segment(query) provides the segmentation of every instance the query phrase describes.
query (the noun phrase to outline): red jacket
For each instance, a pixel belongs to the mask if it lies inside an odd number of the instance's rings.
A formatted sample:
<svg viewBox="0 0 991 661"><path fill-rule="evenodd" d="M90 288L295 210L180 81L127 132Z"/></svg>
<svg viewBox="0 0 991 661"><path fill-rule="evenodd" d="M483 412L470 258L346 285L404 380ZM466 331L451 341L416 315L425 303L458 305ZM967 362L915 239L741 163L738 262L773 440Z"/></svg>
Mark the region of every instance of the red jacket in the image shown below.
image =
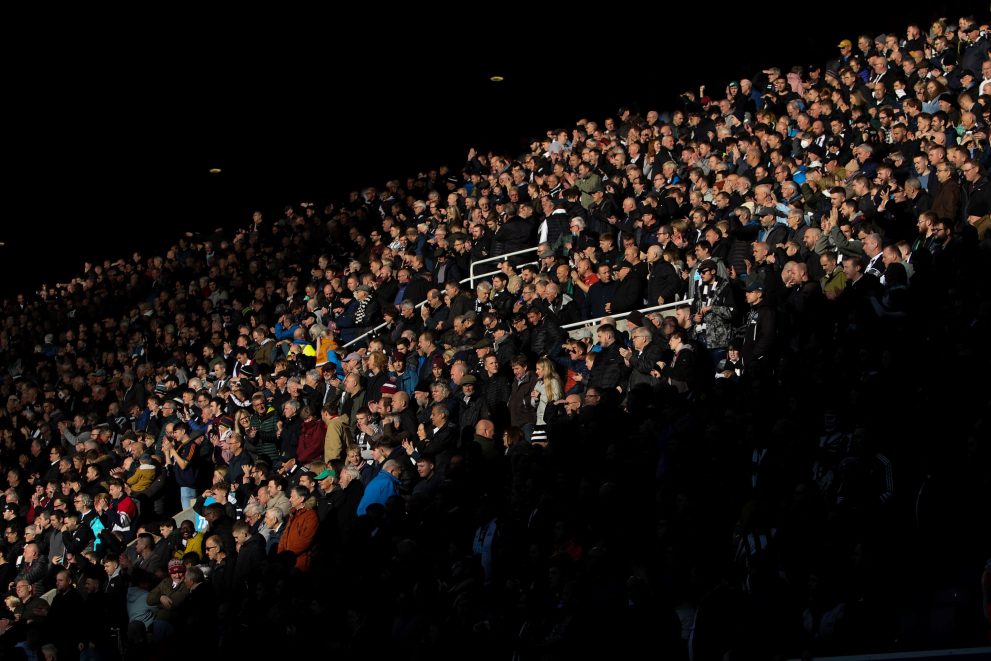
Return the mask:
<svg viewBox="0 0 991 661"><path fill-rule="evenodd" d="M319 519L315 510L304 507L291 512L290 516L277 547L278 553L285 551L291 551L297 556L296 569L302 572L308 572L311 564L313 546L319 524Z"/></svg>
<svg viewBox="0 0 991 661"><path fill-rule="evenodd" d="M123 495L120 500L113 504L115 511L125 513L131 522L135 522L138 516L137 506L134 500L127 495Z"/></svg>
<svg viewBox="0 0 991 661"><path fill-rule="evenodd" d="M326 425L320 417L315 417L310 420L303 422L296 451L297 466L301 466L316 460L322 460L323 456Z"/></svg>

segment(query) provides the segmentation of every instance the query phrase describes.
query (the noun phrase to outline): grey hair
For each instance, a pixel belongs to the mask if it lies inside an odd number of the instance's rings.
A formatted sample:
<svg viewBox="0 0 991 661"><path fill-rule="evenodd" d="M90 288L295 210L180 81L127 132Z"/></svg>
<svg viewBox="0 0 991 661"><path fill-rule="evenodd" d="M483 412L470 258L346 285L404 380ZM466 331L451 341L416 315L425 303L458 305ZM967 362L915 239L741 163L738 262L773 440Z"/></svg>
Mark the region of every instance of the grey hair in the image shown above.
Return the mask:
<svg viewBox="0 0 991 661"><path fill-rule="evenodd" d="M437 381L431 385L432 388L436 387L444 393L444 397L445 399L451 395L451 390L449 386L445 382L441 381Z"/></svg>
<svg viewBox="0 0 991 661"><path fill-rule="evenodd" d="M284 516L281 510L275 507L271 507L266 510L265 514L266 516L270 514L276 519L277 523L282 523L284 519Z"/></svg>
<svg viewBox="0 0 991 661"><path fill-rule="evenodd" d="M261 506L255 503L248 503L244 508L243 513L246 519L250 515L256 515L261 516L263 512L262 511Z"/></svg>
<svg viewBox="0 0 991 661"><path fill-rule="evenodd" d="M199 584L204 582L205 578L203 570L197 565L192 565L186 570L185 577L194 583Z"/></svg>

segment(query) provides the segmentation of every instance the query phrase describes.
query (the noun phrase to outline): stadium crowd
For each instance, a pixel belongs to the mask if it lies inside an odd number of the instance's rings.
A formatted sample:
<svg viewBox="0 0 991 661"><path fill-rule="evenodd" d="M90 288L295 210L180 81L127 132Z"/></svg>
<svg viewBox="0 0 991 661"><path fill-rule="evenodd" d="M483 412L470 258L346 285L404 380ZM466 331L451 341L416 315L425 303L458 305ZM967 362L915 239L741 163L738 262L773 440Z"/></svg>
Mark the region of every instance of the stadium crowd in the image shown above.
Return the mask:
<svg viewBox="0 0 991 661"><path fill-rule="evenodd" d="M562 659L630 648L695 660L890 650L987 643L991 545L988 375L991 74L986 27L966 17L896 34L844 38L826 65L767 69L716 94L686 92L673 112L619 110L618 114L550 132L521 155L469 151L466 163L353 193L345 204L289 206L274 220L258 212L235 235L187 233L163 254L87 264L81 276L5 302L0 357L6 369L0 387L0 483L4 488L0 554L0 649L4 658L154 658L305 650L348 658Z"/></svg>

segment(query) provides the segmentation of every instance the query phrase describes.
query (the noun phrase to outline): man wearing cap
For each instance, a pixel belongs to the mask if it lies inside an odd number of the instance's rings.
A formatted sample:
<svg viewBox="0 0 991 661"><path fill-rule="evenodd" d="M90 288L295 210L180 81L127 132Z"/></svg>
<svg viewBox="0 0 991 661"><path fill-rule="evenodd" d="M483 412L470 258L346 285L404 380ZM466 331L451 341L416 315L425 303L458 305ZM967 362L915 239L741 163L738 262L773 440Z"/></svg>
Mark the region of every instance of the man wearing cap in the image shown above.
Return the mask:
<svg viewBox="0 0 991 661"><path fill-rule="evenodd" d="M848 63L852 55L853 47L852 42L848 39L842 39L837 45L839 52L838 62L840 67Z"/></svg>
<svg viewBox="0 0 991 661"><path fill-rule="evenodd" d="M757 207L754 214L757 218L760 224L760 228L758 232L758 241L766 243L771 250L784 245L790 237L791 233L788 226L777 222L778 216L778 211L775 207L769 206Z"/></svg>
<svg viewBox="0 0 991 661"><path fill-rule="evenodd" d="M733 297L728 281L719 277L716 263L711 260L704 260L699 267L700 281L696 289L696 296L693 301L692 308L695 336L710 352L713 364L717 364L725 355L726 348L732 338Z"/></svg>
<svg viewBox="0 0 991 661"><path fill-rule="evenodd" d="M466 429L473 429L475 425L480 419L485 418L489 415L485 399L478 391L477 378L471 374L466 374L461 380L457 395L458 403L458 412L459 432L464 435Z"/></svg>
<svg viewBox="0 0 991 661"><path fill-rule="evenodd" d="M606 192L602 184L600 185L590 190L592 197L592 202L588 208L588 221L589 229L595 232L603 232L609 229L621 213L613 198L612 194ZM613 219L611 223L610 218Z"/></svg>
<svg viewBox="0 0 991 661"><path fill-rule="evenodd" d="M962 49L960 56L958 70L980 71L982 64L988 59L989 47L989 40L986 34L981 33L980 23L972 22L967 25L963 26L959 34Z"/></svg>
<svg viewBox="0 0 991 661"><path fill-rule="evenodd" d="M645 285L643 278L630 262L624 259L617 263L615 271L618 282L611 301L607 302L605 306L606 312L610 314L622 314L640 308L643 304Z"/></svg>
<svg viewBox="0 0 991 661"><path fill-rule="evenodd" d="M745 296L750 308L746 321L742 354L745 366L749 373L765 373L771 369L770 356L775 338L776 326L776 310L765 301L764 294L764 285L760 282L752 282L747 286Z"/></svg>
<svg viewBox="0 0 991 661"><path fill-rule="evenodd" d="M182 560L174 559L168 563L168 574L146 595L146 603L150 606L155 606L159 608L149 630L153 641L160 642L171 635L173 631L172 623L177 612L188 596L188 588L184 581L186 567Z"/></svg>
<svg viewBox="0 0 991 661"><path fill-rule="evenodd" d="M327 521L328 517L333 511L341 493L341 489L337 483L337 472L328 466L314 476L313 479L317 486L317 505L316 510L320 521L322 525Z"/></svg>
<svg viewBox="0 0 991 661"><path fill-rule="evenodd" d="M363 357L361 353L357 352L349 352L341 363L344 371L345 376L360 369L363 361Z"/></svg>

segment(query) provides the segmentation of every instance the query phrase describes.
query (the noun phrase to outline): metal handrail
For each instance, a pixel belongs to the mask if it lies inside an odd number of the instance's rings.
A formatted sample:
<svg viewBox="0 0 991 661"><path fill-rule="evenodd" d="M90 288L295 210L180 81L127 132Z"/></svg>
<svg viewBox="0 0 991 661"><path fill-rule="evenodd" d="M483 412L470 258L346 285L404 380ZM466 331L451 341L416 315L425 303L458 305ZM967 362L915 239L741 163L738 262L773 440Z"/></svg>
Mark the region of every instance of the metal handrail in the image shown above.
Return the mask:
<svg viewBox="0 0 991 661"><path fill-rule="evenodd" d="M342 348L346 348L369 336L374 334L387 326L387 323L382 323L350 341L342 345ZM459 281L459 284L471 283L473 289L473 279L479 279L491 276L501 272L500 269L482 274L472 275ZM415 305L416 310L421 308L426 302L425 300ZM535 265L540 262L535 261L522 264L519 266ZM497 258L488 258L485 260L479 260L479 262L484 261L490 261ZM477 262L472 262L473 266ZM509 253L513 255L518 253ZM498 258L505 257L501 255ZM536 251L536 248L531 249Z"/></svg>
<svg viewBox="0 0 991 661"><path fill-rule="evenodd" d="M624 319L634 311L632 311L603 316L593 319L576 322L562 326L561 328L567 331L585 327L589 327L598 325L604 320L609 319L615 321ZM694 299L685 299L665 304L643 308L638 310L643 314L648 314L652 312L672 310L682 305L692 303Z"/></svg>
<svg viewBox="0 0 991 661"><path fill-rule="evenodd" d="M354 344L368 336L376 333L388 325L386 321L350 341L340 346L346 348ZM427 302L425 300L415 305L415 309L421 308Z"/></svg>
<svg viewBox="0 0 991 661"><path fill-rule="evenodd" d="M502 272L501 270L496 270L480 274L473 275L474 279L480 279L495 275ZM539 261L535 261L531 262L528 262L518 265L519 267L539 264ZM470 283L473 277L471 276L460 281L460 284Z"/></svg>
<svg viewBox="0 0 991 661"><path fill-rule="evenodd" d="M585 327L592 327L597 325L607 318L616 321L626 318L633 311L630 311L572 323L562 326L562 330L569 331ZM638 310L643 314L647 314L653 312L671 310L682 304L691 304L694 299L686 299L662 305L647 307ZM377 326L341 346L346 348L369 336L374 334L387 326L387 322ZM414 306L418 309L422 307L426 302L426 300ZM477 277L485 277L485 275L494 275L495 271L493 273L476 276ZM461 280L462 285L466 280Z"/></svg>
<svg viewBox="0 0 991 661"><path fill-rule="evenodd" d="M474 280L476 276L474 274L474 269L476 265L497 260L501 261L512 256L537 251L539 246L534 246L534 247L512 252L502 254L495 256L474 261L470 264L469 273L469 281L472 288L474 288Z"/></svg>

